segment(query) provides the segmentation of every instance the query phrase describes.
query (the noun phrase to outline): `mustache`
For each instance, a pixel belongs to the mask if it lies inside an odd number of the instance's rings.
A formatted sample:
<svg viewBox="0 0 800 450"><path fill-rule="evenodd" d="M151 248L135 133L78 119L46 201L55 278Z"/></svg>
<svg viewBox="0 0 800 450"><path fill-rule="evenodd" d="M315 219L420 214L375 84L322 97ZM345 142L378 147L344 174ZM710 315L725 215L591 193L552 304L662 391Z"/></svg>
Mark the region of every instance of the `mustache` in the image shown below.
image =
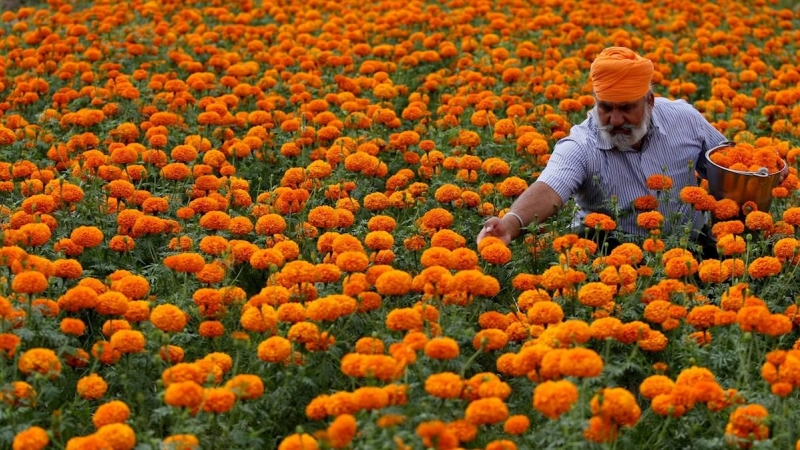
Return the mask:
<svg viewBox="0 0 800 450"><path fill-rule="evenodd" d="M624 124L617 127L616 127L612 124L608 124L604 126L598 125L598 129L601 131L610 132L616 129L621 129L625 131L631 131L637 128L637 127L631 124L627 123Z"/></svg>

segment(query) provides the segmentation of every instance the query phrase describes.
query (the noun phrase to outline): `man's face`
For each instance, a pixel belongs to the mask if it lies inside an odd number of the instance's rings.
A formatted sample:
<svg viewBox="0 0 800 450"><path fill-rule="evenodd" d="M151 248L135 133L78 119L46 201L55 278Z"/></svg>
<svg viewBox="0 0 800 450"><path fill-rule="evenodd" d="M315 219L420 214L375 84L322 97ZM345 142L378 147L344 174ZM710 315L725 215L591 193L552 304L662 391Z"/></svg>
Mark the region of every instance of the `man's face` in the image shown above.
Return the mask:
<svg viewBox="0 0 800 450"><path fill-rule="evenodd" d="M616 103L597 100L594 112L599 132L616 147L621 150L627 150L640 142L647 133L650 120L653 99L649 94L637 101Z"/></svg>

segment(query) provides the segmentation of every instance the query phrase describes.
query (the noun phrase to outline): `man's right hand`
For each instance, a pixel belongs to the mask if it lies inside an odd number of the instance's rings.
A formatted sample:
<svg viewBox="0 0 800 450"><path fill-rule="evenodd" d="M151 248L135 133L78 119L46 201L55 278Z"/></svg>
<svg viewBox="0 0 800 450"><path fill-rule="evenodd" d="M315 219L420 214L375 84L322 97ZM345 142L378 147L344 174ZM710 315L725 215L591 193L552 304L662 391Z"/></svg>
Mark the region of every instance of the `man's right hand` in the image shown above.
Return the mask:
<svg viewBox="0 0 800 450"><path fill-rule="evenodd" d="M477 243L480 243L483 238L490 236L496 237L502 240L507 245L519 235L520 233L519 221L513 216L504 216L504 218L492 217L487 220L477 237Z"/></svg>

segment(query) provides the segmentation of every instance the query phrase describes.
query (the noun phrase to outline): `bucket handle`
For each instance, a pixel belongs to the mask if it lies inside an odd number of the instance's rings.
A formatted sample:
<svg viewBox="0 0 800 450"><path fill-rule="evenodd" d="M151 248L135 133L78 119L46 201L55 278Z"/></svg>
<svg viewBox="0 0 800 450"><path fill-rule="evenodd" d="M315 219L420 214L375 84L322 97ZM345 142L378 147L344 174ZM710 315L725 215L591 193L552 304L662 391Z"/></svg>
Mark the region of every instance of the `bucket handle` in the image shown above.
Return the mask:
<svg viewBox="0 0 800 450"><path fill-rule="evenodd" d="M732 141L726 140L721 142L714 148L723 147L732 147L736 146L736 143Z"/></svg>

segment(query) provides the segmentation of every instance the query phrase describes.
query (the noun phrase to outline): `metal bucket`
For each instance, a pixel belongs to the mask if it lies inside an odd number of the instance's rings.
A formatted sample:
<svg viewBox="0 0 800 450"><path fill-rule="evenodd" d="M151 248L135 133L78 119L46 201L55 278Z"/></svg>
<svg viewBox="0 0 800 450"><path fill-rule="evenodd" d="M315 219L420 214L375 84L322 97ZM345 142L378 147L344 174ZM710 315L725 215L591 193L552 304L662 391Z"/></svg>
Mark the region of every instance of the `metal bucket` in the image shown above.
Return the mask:
<svg viewBox="0 0 800 450"><path fill-rule="evenodd" d="M780 171L770 174L766 168L762 168L757 172L741 172L722 167L713 162L710 157L713 153L736 144L731 142L726 142L707 151L705 155L707 160L707 176L709 191L717 200L726 199L734 200L740 207L745 203L752 200L757 206L759 211L768 212L772 201L772 190L780 184ZM781 159L782 170L787 163Z"/></svg>

